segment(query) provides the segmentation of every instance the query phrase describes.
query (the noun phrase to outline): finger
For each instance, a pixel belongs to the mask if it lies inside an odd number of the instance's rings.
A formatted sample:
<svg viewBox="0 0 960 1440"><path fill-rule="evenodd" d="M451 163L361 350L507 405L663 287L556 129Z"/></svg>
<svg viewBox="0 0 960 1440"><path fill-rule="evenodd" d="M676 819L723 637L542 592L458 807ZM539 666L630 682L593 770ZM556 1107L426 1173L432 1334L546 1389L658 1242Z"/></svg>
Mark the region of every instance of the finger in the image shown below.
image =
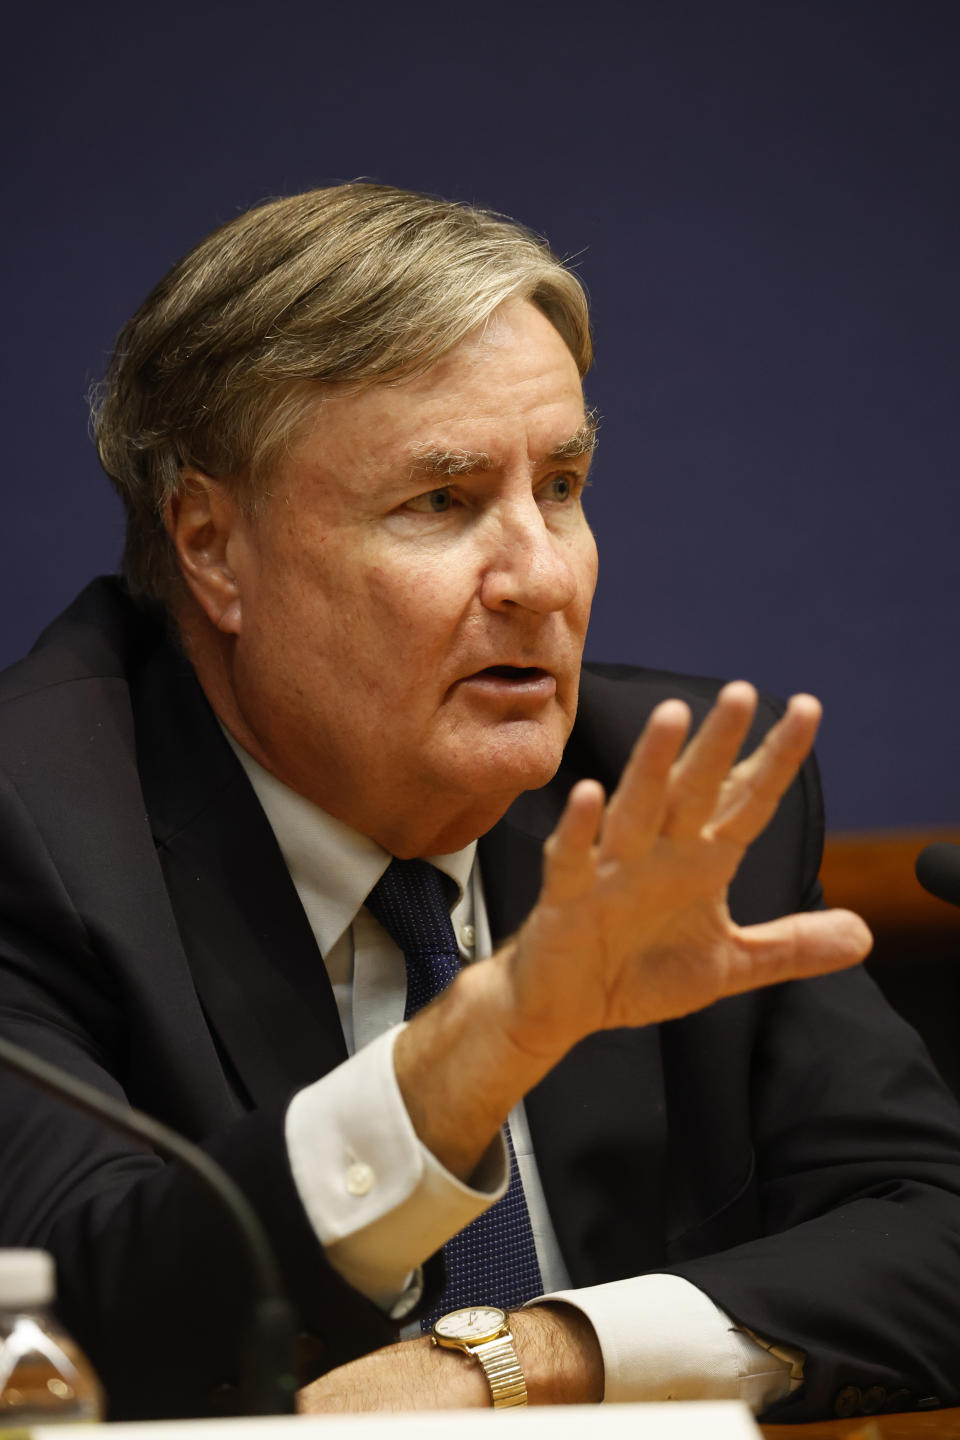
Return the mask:
<svg viewBox="0 0 960 1440"><path fill-rule="evenodd" d="M602 786L594 780L581 780L572 788L557 826L544 844L544 875L543 898L548 901L571 899L586 891L593 883L592 849L597 839L604 813L605 794Z"/></svg>
<svg viewBox="0 0 960 1440"><path fill-rule="evenodd" d="M770 821L780 800L812 748L822 712L819 701L809 694L792 697L782 718L768 733L759 747L732 771L709 829L714 836L732 841L742 847L755 838Z"/></svg>
<svg viewBox="0 0 960 1440"><path fill-rule="evenodd" d="M832 910L804 912L742 929L738 932L735 959L728 972L725 994L740 993L754 988L829 973L851 967L863 960L872 948L873 938L865 922L851 910Z"/></svg>
<svg viewBox="0 0 960 1440"><path fill-rule="evenodd" d="M670 773L689 732L691 717L688 706L680 700L672 699L660 703L653 711L634 747L617 788L608 805L603 824L602 848L611 857L624 858L644 853L659 833L662 826Z"/></svg>
<svg viewBox="0 0 960 1440"><path fill-rule="evenodd" d="M674 766L670 779L663 833L671 838L684 839L698 835L705 824L714 816L721 791L746 737L756 709L757 695L754 687L743 681L734 681L722 688L712 709Z"/></svg>

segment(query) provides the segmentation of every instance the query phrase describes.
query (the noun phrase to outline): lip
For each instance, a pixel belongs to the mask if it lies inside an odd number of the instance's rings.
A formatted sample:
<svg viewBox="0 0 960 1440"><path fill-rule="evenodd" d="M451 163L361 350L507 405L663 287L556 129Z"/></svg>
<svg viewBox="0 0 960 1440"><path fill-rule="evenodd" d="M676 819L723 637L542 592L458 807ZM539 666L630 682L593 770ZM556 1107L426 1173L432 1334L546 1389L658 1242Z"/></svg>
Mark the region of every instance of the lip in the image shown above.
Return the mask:
<svg viewBox="0 0 960 1440"><path fill-rule="evenodd" d="M541 667L501 664L487 667L462 678L458 683L458 688L464 688L477 694L499 699L547 700L553 697L557 690L557 680L552 672Z"/></svg>

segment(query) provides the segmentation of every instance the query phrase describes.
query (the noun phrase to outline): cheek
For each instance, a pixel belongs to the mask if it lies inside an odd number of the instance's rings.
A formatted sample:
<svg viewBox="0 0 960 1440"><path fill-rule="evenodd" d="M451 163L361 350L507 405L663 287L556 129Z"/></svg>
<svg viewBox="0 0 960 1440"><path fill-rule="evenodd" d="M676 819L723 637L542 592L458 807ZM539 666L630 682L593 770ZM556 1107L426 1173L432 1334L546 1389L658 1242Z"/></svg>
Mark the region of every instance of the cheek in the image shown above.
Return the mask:
<svg viewBox="0 0 960 1440"><path fill-rule="evenodd" d="M375 568L366 563L361 547L340 543L335 532L328 535L307 533L299 546L293 538L285 557L273 570L272 612L287 635L295 628L298 642L303 651L332 656L363 650L386 617L383 588Z"/></svg>
<svg viewBox="0 0 960 1440"><path fill-rule="evenodd" d="M464 567L452 555L444 561L401 566L375 565L366 570L365 597L380 633L403 637L407 653L420 636L424 648L429 648L442 638L450 636L469 607L472 591L471 581Z"/></svg>

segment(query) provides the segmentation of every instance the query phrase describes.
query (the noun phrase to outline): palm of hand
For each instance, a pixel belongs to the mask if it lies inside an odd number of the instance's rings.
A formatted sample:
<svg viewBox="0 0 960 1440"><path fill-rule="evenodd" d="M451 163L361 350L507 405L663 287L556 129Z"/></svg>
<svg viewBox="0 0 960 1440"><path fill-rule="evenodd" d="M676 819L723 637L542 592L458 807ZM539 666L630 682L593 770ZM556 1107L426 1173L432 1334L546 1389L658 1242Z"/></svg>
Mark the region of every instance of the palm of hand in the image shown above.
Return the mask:
<svg viewBox="0 0 960 1440"><path fill-rule="evenodd" d="M733 923L726 904L727 890L749 842L764 828L813 743L820 707L809 697L796 697L756 751L736 764L757 700L749 685L727 685L695 738L681 751L689 726L689 713L679 701L668 701L655 710L608 805L598 784L585 780L572 790L565 812L545 848L545 878L540 900L516 939L512 962L518 1045L535 1052L565 1046L598 1029L651 1023L679 1016L756 985L853 964L869 950L869 931L849 912L816 912L743 929Z"/></svg>

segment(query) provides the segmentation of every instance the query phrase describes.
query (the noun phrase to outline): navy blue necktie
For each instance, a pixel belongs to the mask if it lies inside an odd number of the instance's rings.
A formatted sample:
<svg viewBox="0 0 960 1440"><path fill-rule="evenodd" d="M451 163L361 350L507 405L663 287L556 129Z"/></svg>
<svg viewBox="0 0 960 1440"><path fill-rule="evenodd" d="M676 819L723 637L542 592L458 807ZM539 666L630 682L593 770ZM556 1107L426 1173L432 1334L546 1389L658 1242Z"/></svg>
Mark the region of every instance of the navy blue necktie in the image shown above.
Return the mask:
<svg viewBox="0 0 960 1440"><path fill-rule="evenodd" d="M531 1225L514 1152L507 1127L510 1174L509 1188L503 1198L443 1246L448 1280L440 1306L420 1323L426 1331L438 1315L479 1302L513 1309L543 1291ZM404 954L407 971L407 998L404 1019L408 1019L446 987L460 969L460 959L443 885L447 878L426 861L394 859L367 899L366 905Z"/></svg>

